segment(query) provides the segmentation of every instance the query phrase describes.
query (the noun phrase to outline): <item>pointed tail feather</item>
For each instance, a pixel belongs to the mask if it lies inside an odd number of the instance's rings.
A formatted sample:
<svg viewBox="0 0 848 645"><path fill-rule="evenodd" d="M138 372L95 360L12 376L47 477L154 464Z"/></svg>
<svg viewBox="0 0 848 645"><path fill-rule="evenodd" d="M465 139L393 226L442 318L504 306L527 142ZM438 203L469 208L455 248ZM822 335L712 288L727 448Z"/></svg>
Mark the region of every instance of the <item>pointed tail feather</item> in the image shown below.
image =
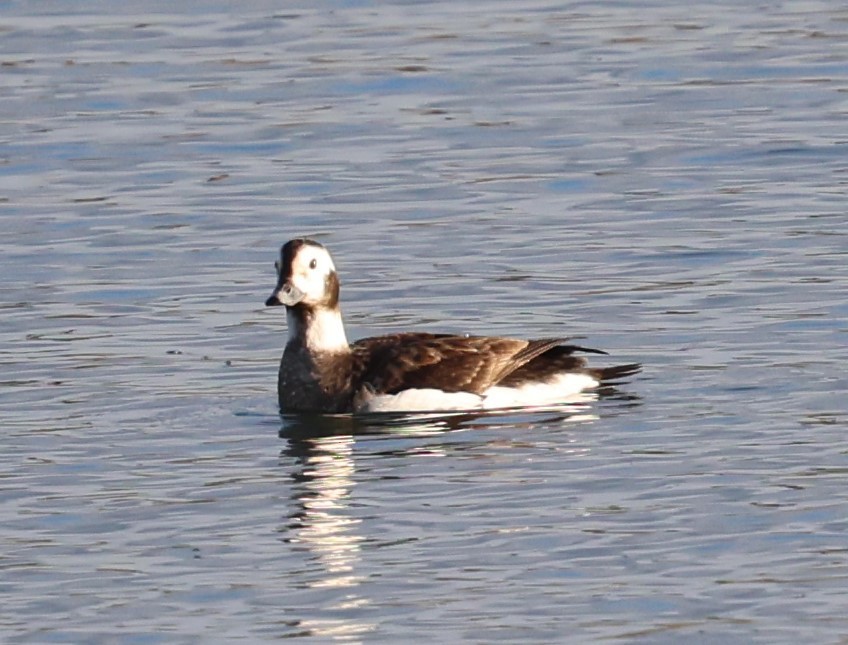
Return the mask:
<svg viewBox="0 0 848 645"><path fill-rule="evenodd" d="M599 368L590 370L591 374L603 384L609 384L618 382L628 377L641 371L642 365L638 363L634 363L604 368Z"/></svg>

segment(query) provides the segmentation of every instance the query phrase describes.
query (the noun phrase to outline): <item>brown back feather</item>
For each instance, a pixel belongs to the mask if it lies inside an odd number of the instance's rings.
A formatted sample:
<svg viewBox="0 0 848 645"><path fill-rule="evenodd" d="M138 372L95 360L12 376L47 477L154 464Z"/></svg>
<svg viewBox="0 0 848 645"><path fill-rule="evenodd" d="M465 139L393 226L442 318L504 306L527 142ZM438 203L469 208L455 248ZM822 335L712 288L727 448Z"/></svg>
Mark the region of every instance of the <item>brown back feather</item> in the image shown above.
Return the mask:
<svg viewBox="0 0 848 645"><path fill-rule="evenodd" d="M355 378L359 377L372 391L393 394L409 388L436 388L451 392L463 391L479 393L498 383L509 384L511 376L525 366L534 364L542 357L561 348L569 353L580 347L560 345L566 340L561 338L543 339L530 341L495 337L470 337L421 333L405 333L360 340L353 344Z"/></svg>

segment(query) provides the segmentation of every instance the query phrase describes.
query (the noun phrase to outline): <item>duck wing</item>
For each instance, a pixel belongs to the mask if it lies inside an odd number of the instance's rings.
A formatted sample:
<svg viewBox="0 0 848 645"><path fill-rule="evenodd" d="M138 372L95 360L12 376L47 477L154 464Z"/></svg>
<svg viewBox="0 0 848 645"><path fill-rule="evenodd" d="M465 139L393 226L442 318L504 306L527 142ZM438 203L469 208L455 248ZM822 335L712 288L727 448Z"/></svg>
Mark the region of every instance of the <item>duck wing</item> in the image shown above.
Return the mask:
<svg viewBox="0 0 848 645"><path fill-rule="evenodd" d="M517 387L529 383L544 382L559 375L566 373L581 373L586 374L596 379L603 384L613 384L641 371L642 365L638 363L634 363L598 368L589 367L585 358L574 354L580 352L607 355L606 351L570 344L560 344L549 349L510 373L501 381L498 385Z"/></svg>
<svg viewBox="0 0 848 645"><path fill-rule="evenodd" d="M511 374L547 352L561 345L566 339L558 338L527 340L496 337L471 337L439 334L405 333L360 340L352 345L355 371L364 385L374 392L392 394L408 389L433 388L448 392L470 392L480 394L493 385L498 384Z"/></svg>

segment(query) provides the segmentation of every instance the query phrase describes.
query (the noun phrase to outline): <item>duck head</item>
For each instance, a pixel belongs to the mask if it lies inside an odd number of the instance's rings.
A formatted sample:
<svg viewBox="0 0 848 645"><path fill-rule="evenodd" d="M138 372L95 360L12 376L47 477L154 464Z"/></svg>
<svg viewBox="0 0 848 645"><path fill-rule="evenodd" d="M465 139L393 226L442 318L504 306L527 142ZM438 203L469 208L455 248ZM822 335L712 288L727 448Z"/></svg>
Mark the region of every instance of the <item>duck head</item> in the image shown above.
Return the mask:
<svg viewBox="0 0 848 645"><path fill-rule="evenodd" d="M275 264L278 276L278 282L272 294L265 302L266 306L279 306L336 309L338 305L340 285L334 264L328 251L323 245L308 239L294 239L282 246L279 259Z"/></svg>

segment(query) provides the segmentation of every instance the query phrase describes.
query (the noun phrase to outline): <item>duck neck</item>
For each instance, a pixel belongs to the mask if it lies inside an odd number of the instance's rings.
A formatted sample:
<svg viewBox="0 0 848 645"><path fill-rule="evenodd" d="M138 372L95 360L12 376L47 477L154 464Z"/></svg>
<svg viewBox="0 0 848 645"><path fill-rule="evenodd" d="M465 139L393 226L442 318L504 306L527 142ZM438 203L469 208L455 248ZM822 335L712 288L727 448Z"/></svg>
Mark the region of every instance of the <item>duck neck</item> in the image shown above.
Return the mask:
<svg viewBox="0 0 848 645"><path fill-rule="evenodd" d="M308 351L312 353L350 353L350 347L345 334L341 313L339 307L327 308L316 308L297 305L286 309L288 326L288 344L302 345Z"/></svg>

